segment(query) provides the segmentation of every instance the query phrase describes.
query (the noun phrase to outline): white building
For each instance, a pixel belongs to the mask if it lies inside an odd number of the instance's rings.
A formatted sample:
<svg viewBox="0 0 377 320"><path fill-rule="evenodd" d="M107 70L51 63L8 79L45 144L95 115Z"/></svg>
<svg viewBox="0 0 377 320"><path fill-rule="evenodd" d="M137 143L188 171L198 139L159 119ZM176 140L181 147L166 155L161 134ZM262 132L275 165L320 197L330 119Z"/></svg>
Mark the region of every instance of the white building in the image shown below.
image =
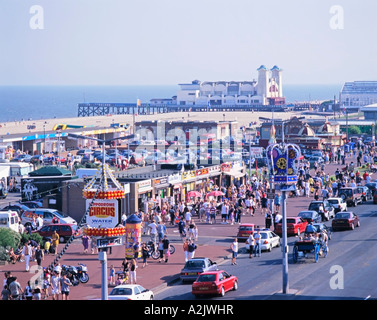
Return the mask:
<svg viewBox="0 0 377 320"><path fill-rule="evenodd" d="M270 70L263 65L257 69L258 73L258 81L232 81L202 82L196 79L191 83L179 84L180 88L177 94L177 105L201 105L205 106L224 105L276 105L285 104L285 100L283 96L282 85L282 70L275 66Z"/></svg>
<svg viewBox="0 0 377 320"><path fill-rule="evenodd" d="M360 107L377 103L377 81L355 81L353 82L346 82L343 86L340 93L340 105L348 107Z"/></svg>

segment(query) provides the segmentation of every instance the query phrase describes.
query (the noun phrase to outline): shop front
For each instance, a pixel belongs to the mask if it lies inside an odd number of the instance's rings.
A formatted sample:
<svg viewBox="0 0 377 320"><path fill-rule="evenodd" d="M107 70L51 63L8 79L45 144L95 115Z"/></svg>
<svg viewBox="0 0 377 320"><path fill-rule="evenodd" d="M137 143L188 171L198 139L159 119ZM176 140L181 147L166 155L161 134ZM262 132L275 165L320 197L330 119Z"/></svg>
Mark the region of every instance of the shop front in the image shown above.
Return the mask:
<svg viewBox="0 0 377 320"><path fill-rule="evenodd" d="M144 212L148 212L149 210L149 206L148 206L150 201L153 197L153 189L152 182L151 178L146 180L138 181L136 184L136 192L137 206L136 210L140 210Z"/></svg>
<svg viewBox="0 0 377 320"><path fill-rule="evenodd" d="M177 204L181 201L182 187L182 176L180 173L176 173L168 176L169 189L168 190L168 197L171 205L172 204Z"/></svg>
<svg viewBox="0 0 377 320"><path fill-rule="evenodd" d="M191 171L186 171L182 173L182 188L181 199L188 200L187 197L187 193L191 191L196 191L196 170L189 170Z"/></svg>
<svg viewBox="0 0 377 320"><path fill-rule="evenodd" d="M227 188L232 185L234 185L238 187L243 184L245 184L246 171L244 166L243 166L241 162L227 162L222 164L221 168L222 174L222 186Z"/></svg>

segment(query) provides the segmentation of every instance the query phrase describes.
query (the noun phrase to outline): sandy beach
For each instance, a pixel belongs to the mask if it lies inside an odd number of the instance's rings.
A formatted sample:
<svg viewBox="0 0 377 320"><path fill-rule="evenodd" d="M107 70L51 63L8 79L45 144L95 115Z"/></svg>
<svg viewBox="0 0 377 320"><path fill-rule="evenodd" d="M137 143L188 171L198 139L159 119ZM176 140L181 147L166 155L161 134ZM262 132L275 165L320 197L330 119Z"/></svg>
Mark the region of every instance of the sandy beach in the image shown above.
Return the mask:
<svg viewBox="0 0 377 320"><path fill-rule="evenodd" d="M132 115L109 115L105 116L77 117L34 120L29 120L13 122L0 123L0 136L11 134L32 133L47 131L51 131L56 124L83 125L97 127L108 127L113 123L128 123L132 126L133 120ZM175 121L181 120L188 121L238 121L239 126L249 126L249 123L254 122L260 123L259 117L272 118L272 112L193 112L189 113L185 112L178 112L174 113L168 113L149 115L139 115L135 117L135 121L152 120ZM274 119L289 119L294 116L302 116L301 112L274 112ZM324 118L321 116L309 115L307 119L316 118ZM28 126L35 126L35 129L29 129Z"/></svg>

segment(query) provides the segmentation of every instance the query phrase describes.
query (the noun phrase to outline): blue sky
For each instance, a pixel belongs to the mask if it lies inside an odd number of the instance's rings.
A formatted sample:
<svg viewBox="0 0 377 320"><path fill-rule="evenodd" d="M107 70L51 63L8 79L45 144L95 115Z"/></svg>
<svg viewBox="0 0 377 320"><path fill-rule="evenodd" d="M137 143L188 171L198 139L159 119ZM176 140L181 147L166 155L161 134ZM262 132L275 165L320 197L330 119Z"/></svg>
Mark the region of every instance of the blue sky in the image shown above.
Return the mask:
<svg viewBox="0 0 377 320"><path fill-rule="evenodd" d="M257 78L257 69L262 63L270 68L275 64L283 69L284 84L341 84L346 81L363 80L377 80L377 55L376 26L377 0L285 0L254 1L250 0L132 0L0 0L0 85L173 85L198 79L204 81L231 80L249 80ZM32 30L28 24L33 16L29 11L34 4L43 7L44 30ZM334 30L329 25L331 17L330 8L335 5L340 5L344 13L344 29Z"/></svg>

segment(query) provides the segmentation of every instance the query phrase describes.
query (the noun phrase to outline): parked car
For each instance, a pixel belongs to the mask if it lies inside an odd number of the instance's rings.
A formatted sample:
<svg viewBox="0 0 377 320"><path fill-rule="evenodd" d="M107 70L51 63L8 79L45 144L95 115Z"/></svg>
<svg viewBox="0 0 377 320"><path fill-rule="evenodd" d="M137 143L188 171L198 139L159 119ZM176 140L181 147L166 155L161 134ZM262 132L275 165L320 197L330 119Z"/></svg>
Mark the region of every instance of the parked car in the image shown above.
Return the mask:
<svg viewBox="0 0 377 320"><path fill-rule="evenodd" d="M349 229L353 230L355 227L359 227L360 226L360 222L358 216L352 212L340 212L335 215L334 221L333 219L332 224L332 230L334 231L342 229Z"/></svg>
<svg viewBox="0 0 377 320"><path fill-rule="evenodd" d="M65 214L60 211L53 209L39 208L37 209L29 209L28 211L24 211L21 216L22 222L22 224L26 226L32 222L33 221L33 217L37 218L37 216L42 215L43 217L43 225L47 225L55 223L72 224L77 224L77 222L72 218Z"/></svg>
<svg viewBox="0 0 377 320"><path fill-rule="evenodd" d="M334 217L335 214L333 206L327 201L329 200L314 200L316 201L312 201L309 205L308 210L312 210L316 211L320 214L319 210L321 203L323 206L324 210L322 219L324 222L324 220L328 221L329 219Z"/></svg>
<svg viewBox="0 0 377 320"><path fill-rule="evenodd" d="M261 240L261 250L263 251L267 251L271 252L273 247L279 247L281 243L280 238L276 233L272 231L267 229L268 230L260 230ZM248 242L246 241L245 249L249 250L250 246ZM255 229L255 233L257 230L259 229Z"/></svg>
<svg viewBox="0 0 377 320"><path fill-rule="evenodd" d="M113 288L109 294L108 297L109 300L153 300L154 296L153 291L146 289L140 285L134 284L129 284L125 285L119 285Z"/></svg>
<svg viewBox="0 0 377 320"><path fill-rule="evenodd" d="M322 218L321 217L317 211L311 210L307 210L309 211L303 211L299 212L298 217L301 217L301 219L308 222L309 223L316 222L320 222Z"/></svg>
<svg viewBox="0 0 377 320"><path fill-rule="evenodd" d="M237 238L238 241L243 241L247 240L250 234L254 232L254 229L255 225L250 223L241 223L238 229Z"/></svg>
<svg viewBox="0 0 377 320"><path fill-rule="evenodd" d="M347 204L342 198L338 197L332 197L327 199L330 204L334 207L334 212L336 213L342 211L347 211Z"/></svg>
<svg viewBox="0 0 377 320"><path fill-rule="evenodd" d="M211 271L218 270L218 267L216 263L211 261L209 258L194 258L187 261L180 274L180 278L182 282L189 281L195 281L201 273L208 271Z"/></svg>
<svg viewBox="0 0 377 320"><path fill-rule="evenodd" d="M368 182L370 183L366 183L365 186L369 188L372 192L373 194L374 192L377 188L377 182Z"/></svg>
<svg viewBox="0 0 377 320"><path fill-rule="evenodd" d="M76 233L76 237L82 236L81 235L81 231L76 224L51 224L49 225L45 225L39 230L36 232L39 234L44 238L51 238L52 235L55 230L58 233L59 237L59 242L63 243L68 241L71 236Z"/></svg>
<svg viewBox="0 0 377 320"><path fill-rule="evenodd" d="M41 201L23 201L25 202L20 202L21 204L26 206L30 208L30 209L37 208L41 208L43 205Z"/></svg>
<svg viewBox="0 0 377 320"><path fill-rule="evenodd" d="M314 164L316 161L318 165L322 165L320 164L324 163L324 159L320 156L313 156L313 155L309 158L308 162L309 161L311 169L313 166L314 168Z"/></svg>
<svg viewBox="0 0 377 320"><path fill-rule="evenodd" d="M362 195L362 201L365 202L369 200L372 200L373 198L372 192L368 187L364 186L358 186L358 193L359 191Z"/></svg>
<svg viewBox="0 0 377 320"><path fill-rule="evenodd" d="M303 220L301 219L303 218L295 216L297 217L287 217L287 235L297 235L299 236L305 229L308 223L308 222ZM276 225L275 223L275 228L274 232L281 237L282 235L282 223L277 223Z"/></svg>
<svg viewBox="0 0 377 320"><path fill-rule="evenodd" d="M8 228L18 233L19 231L19 220L20 218L17 212L15 211L0 211L0 228Z"/></svg>
<svg viewBox="0 0 377 320"><path fill-rule="evenodd" d="M224 296L227 291L234 290L238 290L238 281L237 277L230 274L223 270L218 270L220 271L215 271L205 272L200 275L192 285L192 294L196 297L203 295L217 295Z"/></svg>
<svg viewBox="0 0 377 320"><path fill-rule="evenodd" d="M327 226L323 223L313 223L312 225L315 229L317 233L326 232L328 236L328 239L331 240L332 235L332 231L330 227ZM305 234L307 231L307 229L305 229Z"/></svg>
<svg viewBox="0 0 377 320"><path fill-rule="evenodd" d="M19 215L21 217L23 213L30 210L31 209L27 206L22 204L12 204L14 205L9 205L2 208L1 211L8 211L8 210L12 211L16 211Z"/></svg>
<svg viewBox="0 0 377 320"><path fill-rule="evenodd" d="M26 154L22 154L12 159L11 162L30 162L32 157L31 155Z"/></svg>
<svg viewBox="0 0 377 320"><path fill-rule="evenodd" d="M348 206L354 205L352 206L357 206L357 205L362 203L362 194L358 188L359 187L344 187L338 190L340 191L338 193L340 198L341 197L346 202Z"/></svg>

